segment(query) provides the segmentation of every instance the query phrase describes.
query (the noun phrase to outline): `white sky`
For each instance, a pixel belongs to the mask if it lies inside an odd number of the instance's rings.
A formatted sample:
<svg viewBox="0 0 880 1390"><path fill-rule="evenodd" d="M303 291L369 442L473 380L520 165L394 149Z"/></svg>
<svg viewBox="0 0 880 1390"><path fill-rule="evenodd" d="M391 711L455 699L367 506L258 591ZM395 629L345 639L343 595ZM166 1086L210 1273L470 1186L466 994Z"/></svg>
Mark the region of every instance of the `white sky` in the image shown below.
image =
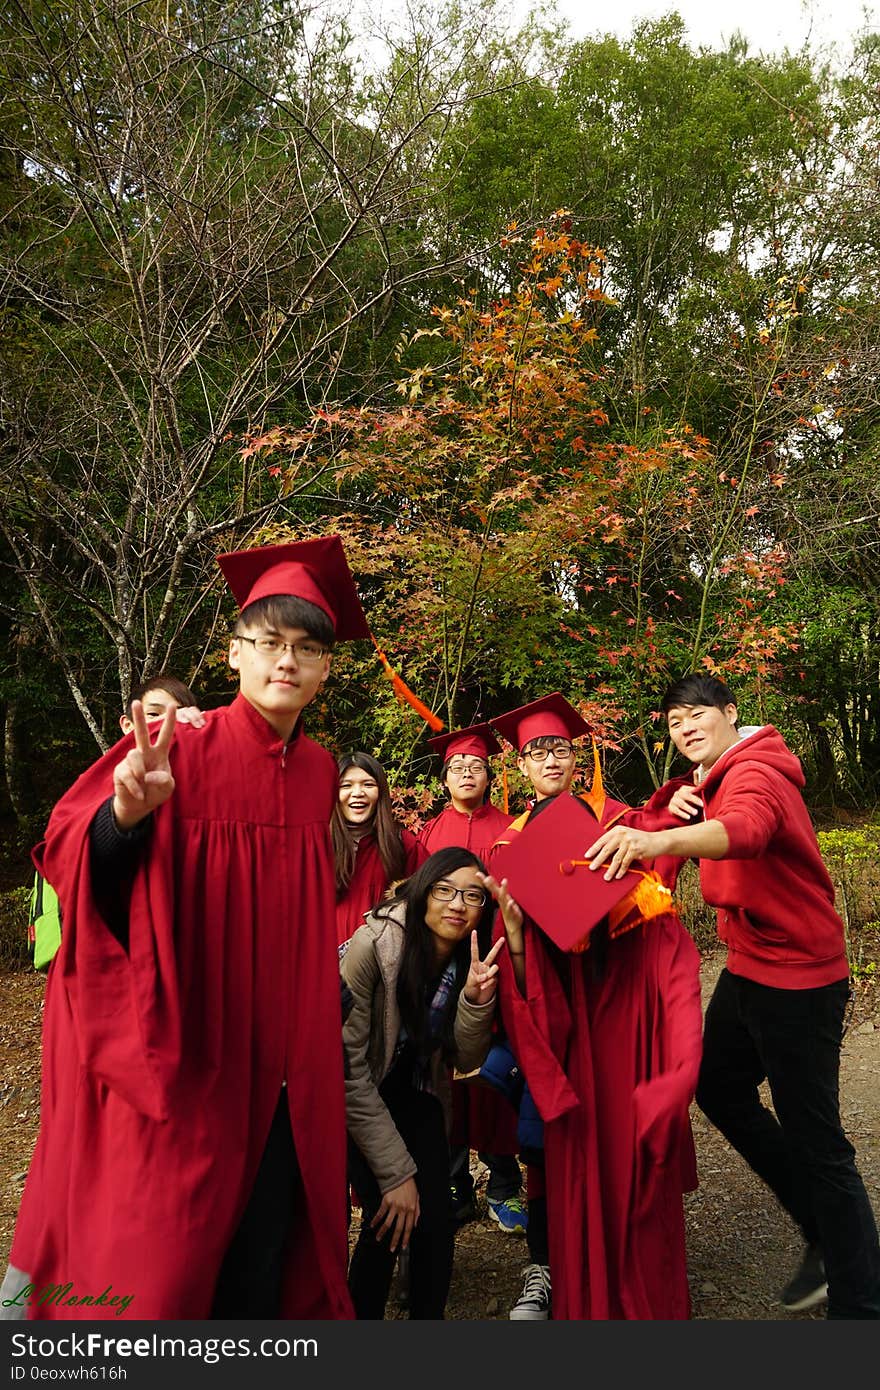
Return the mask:
<svg viewBox="0 0 880 1390"><path fill-rule="evenodd" d="M611 32L624 39L629 36L637 19L658 17L676 9L686 24L692 46L723 47L735 30L740 29L753 52L779 51L786 47L795 52L808 40L812 51L834 45L845 55L853 35L866 27L880 31L880 0L677 0L581 0L545 0L546 6L568 21L573 38ZM343 7L369 31L371 25L407 11L407 0L343 0ZM509 0L499 8L510 25L516 25L531 8L529 0Z"/></svg>
<svg viewBox="0 0 880 1390"><path fill-rule="evenodd" d="M722 46L737 28L742 32L753 51L796 50L809 38L812 49L833 43L847 47L850 37L867 26L874 30L880 29L880 6L870 0L814 0L810 3L794 0L684 0L656 3L652 0L568 0L556 0L556 11L568 20L573 35L579 38L594 33L611 31L625 38L637 19L658 17L675 8L685 22L692 45ZM520 0L515 0L512 9L525 12L529 6Z"/></svg>

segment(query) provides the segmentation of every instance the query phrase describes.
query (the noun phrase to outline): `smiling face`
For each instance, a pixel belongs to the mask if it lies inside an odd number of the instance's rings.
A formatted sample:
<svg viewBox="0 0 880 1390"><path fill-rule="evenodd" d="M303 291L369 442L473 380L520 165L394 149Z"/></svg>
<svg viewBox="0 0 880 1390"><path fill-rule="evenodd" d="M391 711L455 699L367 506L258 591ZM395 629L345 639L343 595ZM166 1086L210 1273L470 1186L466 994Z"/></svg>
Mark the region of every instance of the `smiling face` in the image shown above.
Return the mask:
<svg viewBox="0 0 880 1390"><path fill-rule="evenodd" d="M667 720L670 736L677 750L692 763L701 765L705 772L711 768L724 751L739 741L739 735L736 728L737 710L736 705L730 704L722 708L710 705L674 706L667 711Z"/></svg>
<svg viewBox="0 0 880 1390"><path fill-rule="evenodd" d="M367 826L374 816L380 794L379 785L371 774L365 770L352 765L342 775L339 785L339 800L341 813L344 820L352 826Z"/></svg>
<svg viewBox="0 0 880 1390"><path fill-rule="evenodd" d="M460 941L479 925L486 895L478 876L477 867L464 866L444 876L429 890L425 905L425 924L434 937L435 954L438 960L448 959ZM450 901L440 901L434 895L433 889L439 887L441 892L451 889L460 889ZM464 900L462 893L469 893L476 898L479 894L479 901L470 904Z"/></svg>
<svg viewBox="0 0 880 1390"><path fill-rule="evenodd" d="M288 645L273 655L263 654L247 638L273 638L284 643L302 643L317 651L322 645L303 628L285 628L279 630L266 626L252 628L231 640L229 654L229 665L239 673L241 693L275 730L283 740L290 738L301 710L313 699L329 674L331 658L326 650L316 661L307 663L297 657Z"/></svg>
<svg viewBox="0 0 880 1390"><path fill-rule="evenodd" d="M568 740L554 736L532 739L518 759L519 770L530 782L539 801L556 796L569 789L576 769L576 757L574 748ZM539 752L539 760L531 756L534 751Z"/></svg>

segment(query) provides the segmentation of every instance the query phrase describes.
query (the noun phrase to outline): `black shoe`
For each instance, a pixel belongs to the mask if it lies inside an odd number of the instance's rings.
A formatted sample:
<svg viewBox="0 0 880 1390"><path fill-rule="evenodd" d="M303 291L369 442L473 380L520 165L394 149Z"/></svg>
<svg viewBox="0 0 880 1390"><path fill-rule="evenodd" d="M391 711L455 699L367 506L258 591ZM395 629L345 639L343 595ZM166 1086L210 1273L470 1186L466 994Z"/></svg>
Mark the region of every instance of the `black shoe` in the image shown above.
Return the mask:
<svg viewBox="0 0 880 1390"><path fill-rule="evenodd" d="M452 1218L454 1226L464 1226L470 1220L477 1220L477 1202L474 1202L474 1193L460 1193L453 1186L449 1192L449 1199L452 1204Z"/></svg>
<svg viewBox="0 0 880 1390"><path fill-rule="evenodd" d="M453 1191L451 1195L451 1202L452 1218L455 1225L460 1226L477 1219L478 1215L477 1206L473 1196L460 1196Z"/></svg>
<svg viewBox="0 0 880 1390"><path fill-rule="evenodd" d="M791 1311L802 1311L817 1306L827 1299L827 1283L824 1264L819 1247L813 1245L806 1248L800 1267L794 1277L781 1292L780 1299L783 1306Z"/></svg>

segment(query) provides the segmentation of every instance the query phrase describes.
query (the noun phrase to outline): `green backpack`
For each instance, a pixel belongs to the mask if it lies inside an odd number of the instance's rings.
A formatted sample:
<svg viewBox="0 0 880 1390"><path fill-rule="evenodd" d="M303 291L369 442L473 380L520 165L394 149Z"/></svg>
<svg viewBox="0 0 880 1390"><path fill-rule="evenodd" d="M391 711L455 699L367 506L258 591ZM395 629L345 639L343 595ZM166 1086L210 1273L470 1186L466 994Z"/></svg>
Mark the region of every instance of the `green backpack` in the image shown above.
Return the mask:
<svg viewBox="0 0 880 1390"><path fill-rule="evenodd" d="M32 948L34 966L38 971L47 969L58 950L61 942L61 914L59 900L54 890L37 870L35 874L30 903L28 934Z"/></svg>

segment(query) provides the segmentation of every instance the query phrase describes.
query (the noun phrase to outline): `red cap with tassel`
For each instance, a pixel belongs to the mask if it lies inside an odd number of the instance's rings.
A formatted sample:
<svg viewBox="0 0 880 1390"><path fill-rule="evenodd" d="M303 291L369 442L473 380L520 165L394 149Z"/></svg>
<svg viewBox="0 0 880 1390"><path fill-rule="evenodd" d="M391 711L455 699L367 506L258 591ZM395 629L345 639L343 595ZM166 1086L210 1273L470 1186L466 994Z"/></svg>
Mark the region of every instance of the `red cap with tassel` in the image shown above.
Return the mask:
<svg viewBox="0 0 880 1390"><path fill-rule="evenodd" d="M263 597L292 595L315 604L330 618L338 641L370 637L398 698L412 707L436 733L445 726L410 689L393 669L370 631L339 535L333 535L299 542L259 547L218 555L218 562L241 610Z"/></svg>
<svg viewBox="0 0 880 1390"><path fill-rule="evenodd" d="M298 542L258 547L219 555L217 560L241 610L260 599L275 596L294 596L316 605L329 617L338 640L349 640L371 636L339 535Z"/></svg>

